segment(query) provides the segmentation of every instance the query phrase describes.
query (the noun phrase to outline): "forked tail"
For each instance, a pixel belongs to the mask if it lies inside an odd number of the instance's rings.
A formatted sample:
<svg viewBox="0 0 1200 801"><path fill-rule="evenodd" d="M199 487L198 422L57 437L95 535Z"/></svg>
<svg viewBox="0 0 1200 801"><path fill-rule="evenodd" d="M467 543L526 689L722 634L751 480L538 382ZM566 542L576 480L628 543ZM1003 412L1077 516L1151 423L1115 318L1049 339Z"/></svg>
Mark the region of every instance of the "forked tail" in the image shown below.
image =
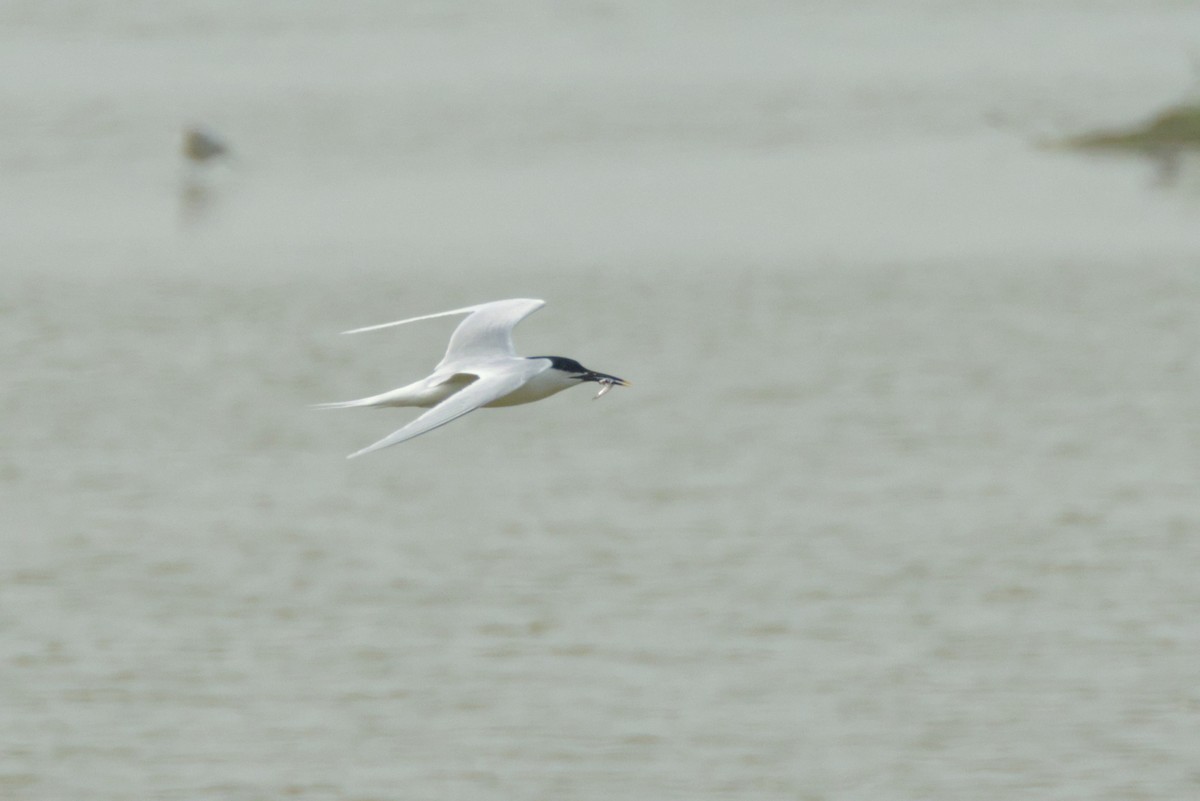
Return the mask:
<svg viewBox="0 0 1200 801"><path fill-rule="evenodd" d="M311 408L322 410L369 407L397 406L406 405L402 402L396 403L408 394L408 388L402 388L377 395L348 401L313 404Z"/></svg>
<svg viewBox="0 0 1200 801"><path fill-rule="evenodd" d="M310 408L318 410L343 409L345 408L364 407L375 405L373 397L348 401L310 404Z"/></svg>
<svg viewBox="0 0 1200 801"><path fill-rule="evenodd" d="M422 405L419 398L414 394L420 387L421 381L416 385L409 385L401 387L377 395L346 401L316 404L311 408L320 409L336 409L370 407L396 407Z"/></svg>

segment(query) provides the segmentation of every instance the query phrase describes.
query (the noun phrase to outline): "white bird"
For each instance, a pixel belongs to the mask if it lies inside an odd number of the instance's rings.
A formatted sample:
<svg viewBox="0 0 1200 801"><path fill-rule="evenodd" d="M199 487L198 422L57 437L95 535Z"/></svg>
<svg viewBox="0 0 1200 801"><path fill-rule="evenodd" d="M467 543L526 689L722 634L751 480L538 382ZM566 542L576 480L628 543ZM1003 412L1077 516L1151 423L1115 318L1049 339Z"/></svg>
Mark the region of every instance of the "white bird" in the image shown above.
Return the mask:
<svg viewBox="0 0 1200 801"><path fill-rule="evenodd" d="M629 386L628 382L617 377L589 370L573 359L555 356L521 357L516 355L512 340L512 329L522 320L543 306L545 301L535 299L508 299L346 331L350 334L372 331L413 322L460 314L468 315L453 332L445 356L428 377L385 393L350 401L320 404L315 407L325 409L363 407L433 407L392 434L347 457L352 458L406 441L444 425L478 408L519 405L540 400L581 383L596 382L601 386L596 398L601 397L614 386Z"/></svg>

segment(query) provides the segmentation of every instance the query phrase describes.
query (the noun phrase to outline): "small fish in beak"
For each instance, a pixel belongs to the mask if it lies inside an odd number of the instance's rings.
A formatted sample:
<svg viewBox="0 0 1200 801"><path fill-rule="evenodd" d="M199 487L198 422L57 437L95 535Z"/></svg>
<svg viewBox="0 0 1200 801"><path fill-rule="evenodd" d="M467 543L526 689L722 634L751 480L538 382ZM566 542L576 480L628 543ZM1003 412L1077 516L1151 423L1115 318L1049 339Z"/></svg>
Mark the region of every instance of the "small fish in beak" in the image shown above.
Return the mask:
<svg viewBox="0 0 1200 801"><path fill-rule="evenodd" d="M599 390L592 400L598 399L609 392L615 386L629 386L629 382L613 377L605 377L596 380L599 385Z"/></svg>

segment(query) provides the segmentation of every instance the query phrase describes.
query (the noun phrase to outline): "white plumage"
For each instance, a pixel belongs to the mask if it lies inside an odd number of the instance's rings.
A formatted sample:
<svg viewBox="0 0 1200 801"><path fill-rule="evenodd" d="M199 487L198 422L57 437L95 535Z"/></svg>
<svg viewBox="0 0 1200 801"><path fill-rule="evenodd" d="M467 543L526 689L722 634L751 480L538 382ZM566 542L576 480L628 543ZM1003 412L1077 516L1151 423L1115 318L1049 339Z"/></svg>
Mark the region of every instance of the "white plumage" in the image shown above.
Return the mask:
<svg viewBox="0 0 1200 801"><path fill-rule="evenodd" d="M614 376L588 370L574 360L561 357L521 357L516 355L511 331L522 320L543 306L545 301L534 299L508 299L346 331L350 334L379 330L408 323L461 314L467 315L452 334L445 355L428 377L385 393L355 400L317 405L322 409L398 406L428 407L428 411L388 436L348 456L354 457L406 441L446 424L478 408L518 405L540 400L572 386L591 381L601 385L597 398L615 385L627 386L628 382Z"/></svg>

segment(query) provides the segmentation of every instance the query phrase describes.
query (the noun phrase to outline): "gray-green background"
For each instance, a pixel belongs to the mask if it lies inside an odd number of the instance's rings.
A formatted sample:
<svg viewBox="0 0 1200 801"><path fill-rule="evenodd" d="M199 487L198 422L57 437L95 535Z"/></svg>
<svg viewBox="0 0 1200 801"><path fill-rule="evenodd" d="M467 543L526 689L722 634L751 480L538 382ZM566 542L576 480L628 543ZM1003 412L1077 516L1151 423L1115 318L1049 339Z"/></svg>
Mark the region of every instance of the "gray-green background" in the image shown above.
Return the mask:
<svg viewBox="0 0 1200 801"><path fill-rule="evenodd" d="M5 4L0 15L0 798L17 800L746 799L870 800L1181 799L1200 795L1200 207L1194 170L1166 185L1152 163L1041 150L1038 140L1141 118L1188 94L1200 12L1182 2L567 3L267 2ZM307 404L375 393L420 377L440 358L452 320L350 338L337 331L514 295L549 301L515 336L522 352L563 354L634 382L594 403L579 389L532 406L482 411L410 443L348 463L343 457L409 420L409 411L311 412ZM177 137L194 120L228 137L237 159L211 169L184 168Z"/></svg>

